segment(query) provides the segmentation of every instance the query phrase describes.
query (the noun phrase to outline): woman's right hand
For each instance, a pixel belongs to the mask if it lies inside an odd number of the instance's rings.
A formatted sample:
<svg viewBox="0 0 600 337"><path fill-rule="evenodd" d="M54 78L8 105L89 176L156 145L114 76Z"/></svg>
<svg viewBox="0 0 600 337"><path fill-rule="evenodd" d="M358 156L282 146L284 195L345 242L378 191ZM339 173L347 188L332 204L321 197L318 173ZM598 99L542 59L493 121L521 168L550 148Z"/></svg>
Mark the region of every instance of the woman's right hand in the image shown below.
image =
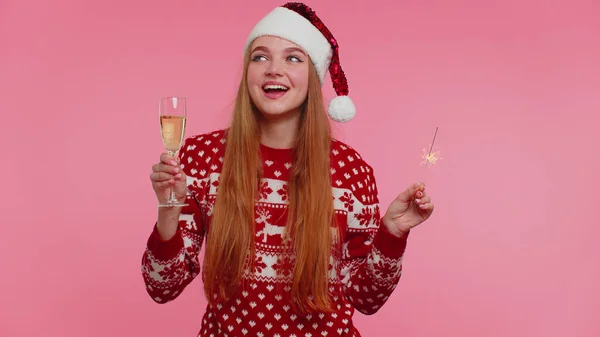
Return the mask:
<svg viewBox="0 0 600 337"><path fill-rule="evenodd" d="M176 197L179 202L184 202L186 198L186 192L187 188L186 183L186 176L178 162L178 158L173 157L166 153L160 155L160 162L154 165L153 165L150 177L151 182L159 203L165 203L168 199L173 188Z"/></svg>

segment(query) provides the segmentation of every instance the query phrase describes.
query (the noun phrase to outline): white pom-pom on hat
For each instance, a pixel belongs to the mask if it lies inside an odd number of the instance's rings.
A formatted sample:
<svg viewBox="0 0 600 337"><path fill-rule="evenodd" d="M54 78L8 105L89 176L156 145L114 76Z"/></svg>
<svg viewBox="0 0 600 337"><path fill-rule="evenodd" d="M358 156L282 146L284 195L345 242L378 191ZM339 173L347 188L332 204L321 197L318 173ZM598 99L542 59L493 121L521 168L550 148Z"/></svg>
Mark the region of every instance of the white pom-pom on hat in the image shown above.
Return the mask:
<svg viewBox="0 0 600 337"><path fill-rule="evenodd" d="M331 119L337 122L343 123L349 121L354 117L356 113L356 109L351 99L347 96L337 96L332 99L329 104L328 113Z"/></svg>

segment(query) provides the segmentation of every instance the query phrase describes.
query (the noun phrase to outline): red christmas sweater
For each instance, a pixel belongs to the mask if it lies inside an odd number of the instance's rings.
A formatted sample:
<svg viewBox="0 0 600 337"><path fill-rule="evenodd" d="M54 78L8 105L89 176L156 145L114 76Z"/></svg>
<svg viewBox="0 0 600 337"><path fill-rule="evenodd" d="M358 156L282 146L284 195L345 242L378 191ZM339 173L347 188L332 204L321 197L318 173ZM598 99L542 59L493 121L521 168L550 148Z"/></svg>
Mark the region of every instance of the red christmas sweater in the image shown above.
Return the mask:
<svg viewBox="0 0 600 337"><path fill-rule="evenodd" d="M402 270L402 259L406 246L406 237L399 238L387 232L381 224L377 188L372 169L353 148L335 139L331 147L331 169L335 211L343 242L341 258L331 258L329 275L330 295L337 311L330 314L297 314L276 289L289 292L290 270L294 258L284 246L282 238L285 228L287 210L286 183L293 156L290 150L274 149L261 145L261 152L264 163L264 178L260 181L261 189L256 205L255 273L245 273L250 288L239 292L225 303L208 304L202 319L199 336L315 337L320 336L361 336L351 320L355 310L368 315L376 313L388 299L399 282ZM154 302L165 303L176 299L200 272L199 253L210 224L226 142L224 130L187 138L180 152L181 165L187 177L188 193L187 200L188 206L182 209L177 234L168 241L161 241L154 225L142 258L142 272L147 291Z"/></svg>

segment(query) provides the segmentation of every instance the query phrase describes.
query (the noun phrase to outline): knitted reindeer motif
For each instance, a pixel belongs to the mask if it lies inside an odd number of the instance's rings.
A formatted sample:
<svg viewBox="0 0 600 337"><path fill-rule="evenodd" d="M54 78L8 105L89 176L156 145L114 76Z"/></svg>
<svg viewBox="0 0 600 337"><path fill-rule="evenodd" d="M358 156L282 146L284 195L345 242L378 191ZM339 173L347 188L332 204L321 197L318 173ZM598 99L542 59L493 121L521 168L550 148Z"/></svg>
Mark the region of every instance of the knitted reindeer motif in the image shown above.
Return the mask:
<svg viewBox="0 0 600 337"><path fill-rule="evenodd" d="M256 234L257 237L263 236L263 242L266 243L268 236L280 235L282 238L285 232L285 227L279 226L274 225L270 223L271 215L267 208L259 207L257 212L259 216L255 219L257 224L264 224L264 228L259 231Z"/></svg>

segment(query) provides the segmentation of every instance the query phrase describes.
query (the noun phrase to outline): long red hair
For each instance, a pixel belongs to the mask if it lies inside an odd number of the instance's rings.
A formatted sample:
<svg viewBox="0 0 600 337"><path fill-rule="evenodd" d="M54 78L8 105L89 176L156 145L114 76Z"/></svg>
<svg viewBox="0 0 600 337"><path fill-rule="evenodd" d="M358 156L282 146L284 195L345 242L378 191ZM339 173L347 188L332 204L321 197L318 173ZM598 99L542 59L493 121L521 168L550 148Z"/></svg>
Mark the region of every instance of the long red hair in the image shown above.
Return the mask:
<svg viewBox="0 0 600 337"><path fill-rule="evenodd" d="M331 227L335 225L331 182L330 163L331 127L324 107L320 81L314 68L309 61L309 79L308 96L303 105L292 167L288 184L288 196L289 204L286 235L291 239L293 252L295 258L289 296L296 310L328 312L332 311L328 288L328 274L330 255L338 240ZM213 304L220 299L228 299L243 283L243 275L252 270L254 255L255 216L254 209L258 194L259 181L262 175L262 160L260 156L260 127L258 121L259 115L250 98L247 83L247 73L250 57L246 54L243 73L238 91L231 124L226 134L226 147L217 195L207 240L203 269L204 290L208 301Z"/></svg>

